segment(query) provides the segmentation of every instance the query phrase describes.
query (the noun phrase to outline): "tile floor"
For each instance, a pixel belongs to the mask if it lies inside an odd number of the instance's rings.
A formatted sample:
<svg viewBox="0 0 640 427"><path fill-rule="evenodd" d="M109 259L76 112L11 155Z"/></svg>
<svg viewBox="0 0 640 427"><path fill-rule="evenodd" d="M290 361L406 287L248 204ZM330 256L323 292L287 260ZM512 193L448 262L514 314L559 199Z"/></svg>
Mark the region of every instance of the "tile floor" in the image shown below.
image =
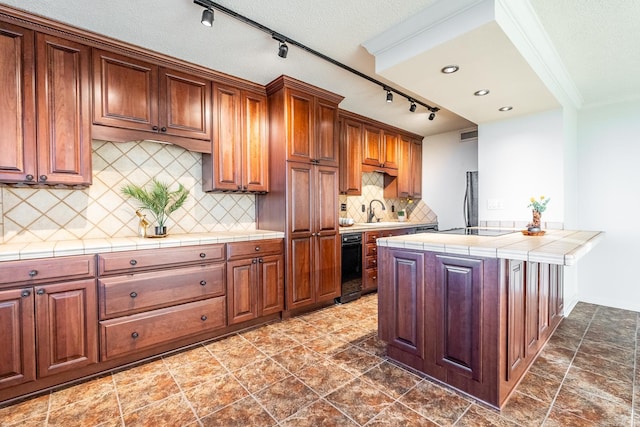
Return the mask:
<svg viewBox="0 0 640 427"><path fill-rule="evenodd" d="M376 339L377 297L372 295L356 301L244 332L130 369L0 409L0 426L13 426L311 426L623 426L640 425L640 373L636 370L640 357L636 349L638 338L638 313L580 303L558 329L501 413L395 365L385 358L385 346Z"/></svg>

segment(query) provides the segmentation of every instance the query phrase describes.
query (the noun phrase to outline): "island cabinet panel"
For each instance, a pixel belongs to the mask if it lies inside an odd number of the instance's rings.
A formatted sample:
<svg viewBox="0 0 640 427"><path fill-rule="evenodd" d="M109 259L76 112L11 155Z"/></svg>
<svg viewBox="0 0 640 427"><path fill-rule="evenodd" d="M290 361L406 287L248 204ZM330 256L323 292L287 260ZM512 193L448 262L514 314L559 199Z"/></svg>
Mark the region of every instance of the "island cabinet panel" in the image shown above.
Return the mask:
<svg viewBox="0 0 640 427"><path fill-rule="evenodd" d="M430 376L496 407L502 407L558 324L561 315L553 316L562 304L560 297L554 298L554 292L560 293L562 285L562 267L514 260L475 257L379 246L378 255L379 337L386 342L389 357L423 372Z"/></svg>
<svg viewBox="0 0 640 427"><path fill-rule="evenodd" d="M34 294L31 288L25 289L16 289L0 291L0 325L2 325L2 333L0 333L0 389L6 388L35 380L36 376L35 349L35 343Z"/></svg>

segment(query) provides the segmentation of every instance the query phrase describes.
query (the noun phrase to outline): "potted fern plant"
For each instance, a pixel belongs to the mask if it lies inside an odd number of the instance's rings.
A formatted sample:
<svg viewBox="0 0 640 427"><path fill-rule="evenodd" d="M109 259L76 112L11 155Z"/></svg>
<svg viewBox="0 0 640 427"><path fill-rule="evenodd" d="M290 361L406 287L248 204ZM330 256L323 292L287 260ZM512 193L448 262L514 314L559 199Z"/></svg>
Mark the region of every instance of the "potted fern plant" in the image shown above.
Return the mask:
<svg viewBox="0 0 640 427"><path fill-rule="evenodd" d="M169 185L154 178L149 189L132 184L122 186L121 191L124 195L132 197L141 203L141 208L149 211L153 217L157 224L155 231L155 236L166 236L166 222L169 215L184 205L189 193L187 189L182 184L178 184L178 189L170 192Z"/></svg>

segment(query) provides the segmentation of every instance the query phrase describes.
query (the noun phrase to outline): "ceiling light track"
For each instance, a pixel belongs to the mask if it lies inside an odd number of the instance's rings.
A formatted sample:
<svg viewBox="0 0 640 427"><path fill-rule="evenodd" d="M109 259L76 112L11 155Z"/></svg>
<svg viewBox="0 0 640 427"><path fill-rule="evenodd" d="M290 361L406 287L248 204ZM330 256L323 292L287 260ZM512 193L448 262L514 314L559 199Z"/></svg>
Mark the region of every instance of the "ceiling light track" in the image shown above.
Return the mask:
<svg viewBox="0 0 640 427"><path fill-rule="evenodd" d="M319 52L303 44L281 34L262 24L210 0L194 0L194 3L208 9L215 9L236 19L246 24L270 35L281 43L281 45L287 46L287 44L295 46L303 50L328 62L381 87L389 93L393 92L424 107L432 113L439 112L440 108L432 106L415 99L399 90L393 88L382 82L338 61ZM279 52L279 56L286 57L281 55L282 50L280 47Z"/></svg>

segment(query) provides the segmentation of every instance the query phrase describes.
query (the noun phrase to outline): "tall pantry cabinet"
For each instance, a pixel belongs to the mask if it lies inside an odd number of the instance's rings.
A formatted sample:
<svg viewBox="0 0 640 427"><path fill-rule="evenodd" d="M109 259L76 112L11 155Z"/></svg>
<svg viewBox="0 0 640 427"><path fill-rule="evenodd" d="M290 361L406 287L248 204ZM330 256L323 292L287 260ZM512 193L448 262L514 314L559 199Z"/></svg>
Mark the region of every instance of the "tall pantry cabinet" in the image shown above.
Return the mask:
<svg viewBox="0 0 640 427"><path fill-rule="evenodd" d="M286 310L294 310L333 300L340 294L340 240L338 228L338 105L343 97L282 75L267 86L270 124L269 132L270 138L269 166L271 187L269 193L257 196L257 228L285 231L286 274Z"/></svg>

